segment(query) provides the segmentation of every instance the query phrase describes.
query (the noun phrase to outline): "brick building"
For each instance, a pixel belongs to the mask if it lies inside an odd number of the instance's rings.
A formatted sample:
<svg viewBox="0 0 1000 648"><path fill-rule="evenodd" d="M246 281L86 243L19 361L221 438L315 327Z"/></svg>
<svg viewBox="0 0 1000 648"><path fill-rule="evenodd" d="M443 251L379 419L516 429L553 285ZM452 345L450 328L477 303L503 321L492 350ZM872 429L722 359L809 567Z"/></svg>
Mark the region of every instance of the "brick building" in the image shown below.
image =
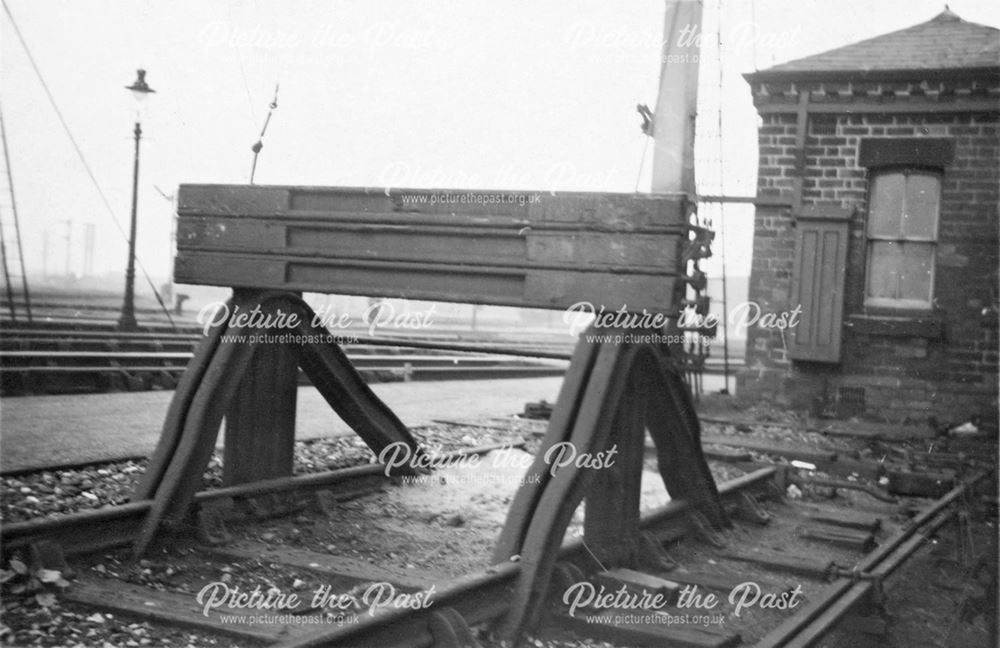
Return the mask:
<svg viewBox="0 0 1000 648"><path fill-rule="evenodd" d="M748 330L747 368L737 377L740 394L770 398L792 407L834 411L843 416L863 414L889 420L965 420L978 414L996 420L997 393L998 211L998 117L1000 113L1000 30L964 21L948 10L931 20L909 28L746 75L759 116L759 173L749 299L758 303L763 314L802 310L796 326L785 329L753 327Z"/></svg>

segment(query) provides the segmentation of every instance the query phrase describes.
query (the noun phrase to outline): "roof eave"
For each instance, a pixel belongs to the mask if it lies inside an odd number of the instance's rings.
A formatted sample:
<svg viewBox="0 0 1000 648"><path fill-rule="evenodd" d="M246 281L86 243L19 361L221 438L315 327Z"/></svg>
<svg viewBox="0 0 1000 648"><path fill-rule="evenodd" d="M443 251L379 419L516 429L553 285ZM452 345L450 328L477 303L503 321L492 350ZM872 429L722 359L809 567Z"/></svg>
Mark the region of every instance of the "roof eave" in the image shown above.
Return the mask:
<svg viewBox="0 0 1000 648"><path fill-rule="evenodd" d="M750 84L771 82L850 81L854 80L877 81L971 80L1000 77L1000 65L988 66L951 68L903 69L870 69L810 70L767 69L743 74L744 79Z"/></svg>

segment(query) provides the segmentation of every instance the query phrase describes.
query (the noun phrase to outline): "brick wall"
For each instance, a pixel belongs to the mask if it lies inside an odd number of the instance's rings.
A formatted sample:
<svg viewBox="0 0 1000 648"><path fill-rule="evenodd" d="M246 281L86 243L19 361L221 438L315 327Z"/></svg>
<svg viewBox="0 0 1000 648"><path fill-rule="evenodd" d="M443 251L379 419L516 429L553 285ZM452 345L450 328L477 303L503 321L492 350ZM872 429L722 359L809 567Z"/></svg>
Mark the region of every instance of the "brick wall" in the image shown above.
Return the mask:
<svg viewBox="0 0 1000 648"><path fill-rule="evenodd" d="M1000 186L1000 152L998 148L998 113L917 113L889 114L811 114L808 123L802 186L802 204L837 205L855 210L850 225L844 303L845 328L840 365L790 361L781 331L752 328L748 331L747 368L739 378L740 393L769 397L792 407L833 408L846 388L863 389L866 414L889 420L964 420L973 413L994 417L997 403L997 328L983 325L982 309L994 306L997 291L998 193ZM859 142L866 137L944 137L955 141L954 159L943 174L933 314L943 326L940 336L885 334L852 330L852 315L864 315L868 170L858 165ZM749 298L759 303L764 313L788 310L795 250L795 224L789 208L759 205L756 216ZM759 166L758 197L791 197L796 181L796 114L764 112L759 132ZM769 99L756 93L758 107Z"/></svg>

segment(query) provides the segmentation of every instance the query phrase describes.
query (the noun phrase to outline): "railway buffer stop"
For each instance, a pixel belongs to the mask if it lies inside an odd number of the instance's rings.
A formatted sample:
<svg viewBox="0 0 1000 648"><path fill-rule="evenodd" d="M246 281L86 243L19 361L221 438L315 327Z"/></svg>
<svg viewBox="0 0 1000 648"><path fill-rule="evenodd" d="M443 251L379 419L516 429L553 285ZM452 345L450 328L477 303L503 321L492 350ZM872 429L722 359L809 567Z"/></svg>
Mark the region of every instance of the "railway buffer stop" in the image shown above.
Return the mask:
<svg viewBox="0 0 1000 648"><path fill-rule="evenodd" d="M277 186L181 185L178 195L178 253L174 279L179 283L232 287L229 311L287 317L281 332L299 334L299 344L257 344L232 340L261 333L235 318L213 323L177 387L158 444L133 499L153 501L134 547L137 556L195 512L195 499L225 416L224 481L228 486L292 475L297 374L300 367L336 412L377 455L387 444L403 442L419 453L417 441L390 409L371 391L301 297L303 291L555 309L585 301L607 310L676 316L684 304L687 285L701 283L696 260L710 254L711 232L696 225L693 205L684 194L537 193L520 202L513 193L495 201L413 200L445 191ZM509 611L497 628L503 636L514 637L531 626L544 598L564 533L579 503L586 501L585 542L604 565L630 567L663 558L662 549L639 531L639 498L646 431L655 445L660 475L672 498L686 500L714 527L728 524L701 449L699 425L688 389L662 327L592 326L580 336L540 449L512 504L492 557L495 563L519 562ZM547 449L567 441L579 453L597 454L617 445L617 460L607 470L590 470L571 464L551 472L544 459Z"/></svg>

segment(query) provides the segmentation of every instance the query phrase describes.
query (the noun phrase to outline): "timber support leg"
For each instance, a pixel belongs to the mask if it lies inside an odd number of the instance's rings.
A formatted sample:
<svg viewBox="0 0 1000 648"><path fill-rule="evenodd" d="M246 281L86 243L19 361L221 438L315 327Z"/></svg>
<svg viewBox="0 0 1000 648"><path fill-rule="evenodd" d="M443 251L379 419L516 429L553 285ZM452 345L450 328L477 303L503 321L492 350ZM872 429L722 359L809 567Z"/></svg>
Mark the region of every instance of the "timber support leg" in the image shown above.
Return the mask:
<svg viewBox="0 0 1000 648"><path fill-rule="evenodd" d="M227 426L225 479L231 484L290 474L294 445L294 418L297 368L300 363L331 407L361 436L377 456L387 445L398 443L421 452L414 438L387 406L368 388L340 348L330 340L328 331L313 325L315 314L296 294L239 290L230 304L230 312L296 313L298 324L281 329L283 333L306 336L310 343L303 345L270 345L250 337L263 334L252 326L253 319L214 326L192 361L172 401L158 447L133 498L153 500L133 548L134 555L142 556L164 526L177 526L189 512L194 495L201 486L224 417L232 417Z"/></svg>
<svg viewBox="0 0 1000 648"><path fill-rule="evenodd" d="M293 467L299 361L297 344L264 343L257 348L230 407L226 412L223 463L223 485L227 486L273 478L291 476ZM250 330L251 335L267 335L275 338L287 332L280 329ZM263 293L246 291L246 301L259 301Z"/></svg>
<svg viewBox="0 0 1000 648"><path fill-rule="evenodd" d="M680 378L664 345L641 343L634 344L590 343L587 338L597 334L616 339L637 338L636 331L592 328L582 336L573 360L586 363L571 368L550 421L550 428L515 500L493 557L496 563L516 557L522 567L513 592L510 611L495 628L502 639L516 643L537 621L553 577L553 565L566 530L578 505L586 499L584 540L600 572L618 567L635 567L649 558L639 527L641 481L647 429L656 447L660 475L671 498L690 501L712 527L729 524L700 447L700 431L689 390ZM550 465L544 458L558 456L559 446L588 461ZM653 562L666 563L657 555Z"/></svg>

